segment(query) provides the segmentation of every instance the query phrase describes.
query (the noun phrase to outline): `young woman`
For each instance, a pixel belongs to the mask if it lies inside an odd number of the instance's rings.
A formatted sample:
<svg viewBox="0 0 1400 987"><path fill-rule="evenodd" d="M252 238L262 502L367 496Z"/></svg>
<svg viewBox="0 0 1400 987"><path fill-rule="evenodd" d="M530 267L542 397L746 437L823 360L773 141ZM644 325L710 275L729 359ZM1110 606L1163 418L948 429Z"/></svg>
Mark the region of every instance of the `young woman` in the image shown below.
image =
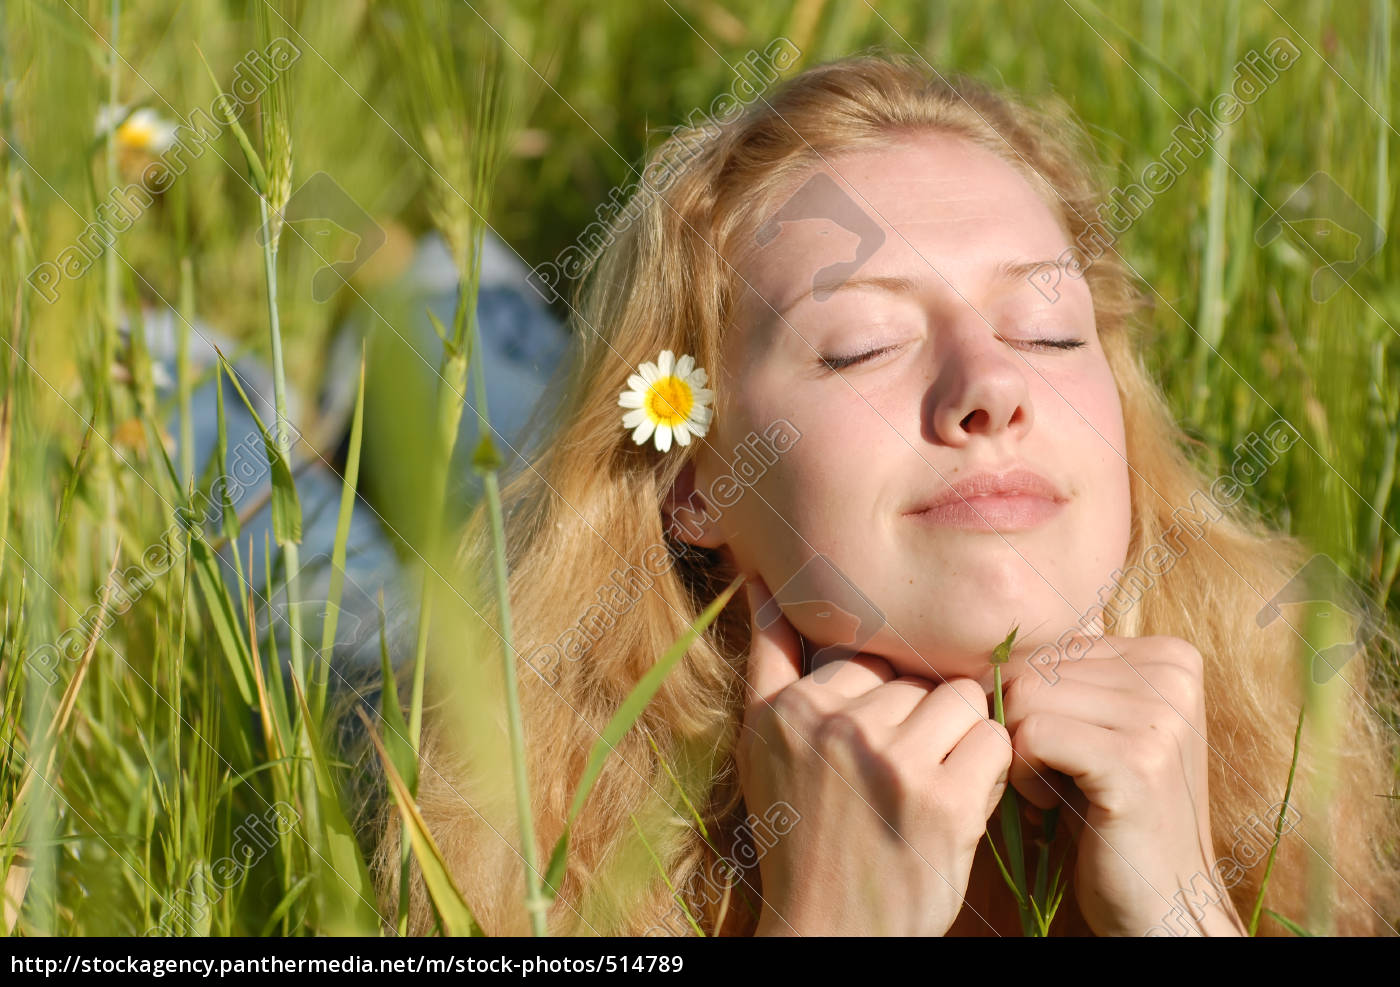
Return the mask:
<svg viewBox="0 0 1400 987"><path fill-rule="evenodd" d="M568 871L548 921L561 934L1020 934L1015 905L983 837L1008 783L1027 801L1027 854L1040 810L1061 807L1054 859L1069 851L1056 934L1241 934L1260 886L1289 768L1303 684L1294 625L1255 617L1310 554L1245 511L1240 487L1212 483L1184 453L1185 438L1139 360L1133 318L1142 298L1096 217L1102 201L1082 134L1069 119L897 58L859 56L807 70L727 120L676 132L642 172L652 183L621 214L574 310L580 347L538 458L507 486L511 592L541 868L562 828L574 790L598 733L640 677L737 574L747 584L677 665L609 762L571 832ZM1348 684L1335 746L1302 750L1295 795L1330 781L1329 819L1287 817L1265 904L1292 919L1304 915L1308 874L1323 872L1335 932L1388 932L1396 918L1395 811L1389 798L1394 736L1375 711L1361 660L1336 673ZM509 784L496 758L454 741L462 726L441 716L429 723L419 801L463 892L489 934L527 932L522 867ZM1005 672L1005 728L990 717L991 655L1014 625L1020 630ZM388 822L381 855L386 900L397 898L397 822ZM467 563L484 567L490 542L480 513L465 540ZM1280 422L1250 447L1283 455L1295 433ZM432 929L431 905L415 881L413 929Z"/></svg>

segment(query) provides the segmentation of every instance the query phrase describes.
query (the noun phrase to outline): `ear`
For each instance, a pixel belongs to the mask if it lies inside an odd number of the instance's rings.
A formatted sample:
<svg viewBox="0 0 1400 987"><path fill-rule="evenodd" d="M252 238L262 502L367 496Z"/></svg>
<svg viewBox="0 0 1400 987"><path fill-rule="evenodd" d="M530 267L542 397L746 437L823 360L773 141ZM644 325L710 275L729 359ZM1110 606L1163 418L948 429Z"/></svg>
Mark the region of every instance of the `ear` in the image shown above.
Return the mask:
<svg viewBox="0 0 1400 987"><path fill-rule="evenodd" d="M719 526L720 513L696 487L697 465L693 456L685 465L668 493L664 508L664 516L667 529L677 539L702 548L720 548L727 541Z"/></svg>

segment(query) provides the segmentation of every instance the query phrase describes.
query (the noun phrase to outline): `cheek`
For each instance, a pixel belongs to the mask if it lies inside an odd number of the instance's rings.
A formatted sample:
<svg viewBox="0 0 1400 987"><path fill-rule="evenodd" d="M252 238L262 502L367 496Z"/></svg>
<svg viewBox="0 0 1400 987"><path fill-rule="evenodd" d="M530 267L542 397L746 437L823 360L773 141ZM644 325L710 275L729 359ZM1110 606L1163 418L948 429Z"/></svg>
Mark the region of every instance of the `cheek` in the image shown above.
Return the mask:
<svg viewBox="0 0 1400 987"><path fill-rule="evenodd" d="M1067 435L1073 434L1075 449L1065 450L1084 467L1075 471L1075 481L1088 512L1086 516L1094 537L1107 564L1116 566L1125 557L1130 536L1131 522L1130 470L1128 464L1124 422L1119 395L1111 374L1105 366L1102 374L1087 376L1075 385L1073 408L1061 406L1067 418L1063 423Z"/></svg>
<svg viewBox="0 0 1400 987"><path fill-rule="evenodd" d="M1036 411L1035 435L1030 446L1058 460L1073 493L1094 512L1101 512L1100 523L1128 514L1129 474L1124 420L1117 385L1106 363L1037 381L1032 398ZM1118 526L1104 523L1105 534Z"/></svg>
<svg viewBox="0 0 1400 987"><path fill-rule="evenodd" d="M1035 398L1037 411L1044 409L1046 413L1043 424L1063 438L1066 453L1087 464L1102 464L1103 471L1126 470L1126 441L1121 402L1115 380L1106 362L1086 367L1082 372L1071 373L1042 382L1040 391Z"/></svg>

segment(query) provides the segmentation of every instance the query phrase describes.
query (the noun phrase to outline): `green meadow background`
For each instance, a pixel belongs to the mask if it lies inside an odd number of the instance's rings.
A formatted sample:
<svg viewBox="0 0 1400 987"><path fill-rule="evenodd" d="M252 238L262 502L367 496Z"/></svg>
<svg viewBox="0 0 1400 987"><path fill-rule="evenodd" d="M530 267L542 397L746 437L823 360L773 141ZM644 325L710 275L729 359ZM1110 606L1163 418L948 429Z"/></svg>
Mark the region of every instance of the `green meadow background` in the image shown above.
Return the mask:
<svg viewBox="0 0 1400 987"><path fill-rule="evenodd" d="M632 2L235 3L224 0L9 0L0 13L0 649L0 872L5 930L15 935L300 935L401 932L403 908L375 914L364 807L392 799L446 933L473 933L472 888L454 886L413 808L426 664L450 640L459 659L464 722L494 733L498 701L509 713L505 751L519 751L519 719L500 641L474 621L468 600L488 598L502 571L423 579L450 568L438 547L461 506L443 503L462 395L481 383L470 357L479 237L488 224L529 266L552 260L579 237L614 188L635 184L642 155L675 126L736 84L736 64L782 35L803 52L797 69L872 46L922 55L937 67L1067 102L1088 128L1113 184L1132 182L1169 147L1182 118L1230 86L1238 59L1285 38L1301 55L1131 226L1120 249L1149 289L1148 354L1178 417L1214 470L1230 464L1243 437L1284 417L1304 438L1246 494L1274 520L1332 557L1379 611L1396 615L1400 499L1393 487L1400 428L1400 280L1396 280L1396 13L1388 2L906 2ZM244 571L296 572L299 510L293 468L320 457L382 514L424 600L413 646L393 656L395 689L368 685L378 746L341 750L348 714L319 654L336 635L319 612L301 612L295 653L278 653L254 631L265 602L219 574L212 549L232 538ZM173 453L194 371L179 372L174 398L157 391L149 356L118 330L143 305L177 307L182 327L199 319L277 369L277 396L320 393L333 331L373 305L362 398L348 417L292 421L307 441L289 451L267 421L277 544L249 544L231 510L201 532L179 523L177 507L196 504L218 467ZM209 108L241 57L282 37L299 49L297 61L88 264L44 298L28 275L78 241L110 191L134 180L148 160L94 129L104 104L148 107L168 121ZM419 236L443 233L467 290L443 341L437 394L409 396L394 388L394 331L427 318L394 292ZM386 231L385 244L329 299L313 297L314 272L354 253L354 236L331 225L313 236L286 226L275 245L256 234L305 178L323 170ZM1254 232L1318 171L1374 221L1362 228L1325 202L1263 246ZM103 588L173 528L179 552L128 607ZM472 449L499 544L498 449ZM1314 272L1356 255L1368 258L1330 298L1314 299ZM47 676L31 657L68 634L78 655ZM395 458L360 461L361 436L390 436ZM530 860L542 875L566 859L567 846L538 849ZM625 730L655 683L645 683L612 726ZM1373 673L1386 686L1400 667L1391 653ZM547 881L531 880L536 903L549 899ZM506 616L492 609L489 623L510 637ZM1325 930L1325 914L1297 920Z"/></svg>

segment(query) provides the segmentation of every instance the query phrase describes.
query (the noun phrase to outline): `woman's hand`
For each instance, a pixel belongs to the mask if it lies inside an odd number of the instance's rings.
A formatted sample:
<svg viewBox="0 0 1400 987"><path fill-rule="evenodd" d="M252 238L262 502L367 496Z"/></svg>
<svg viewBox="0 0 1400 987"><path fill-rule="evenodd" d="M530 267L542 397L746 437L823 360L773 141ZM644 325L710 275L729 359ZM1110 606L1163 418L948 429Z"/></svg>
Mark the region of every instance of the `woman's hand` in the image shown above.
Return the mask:
<svg viewBox="0 0 1400 987"><path fill-rule="evenodd" d="M988 717L987 696L973 679L961 679L938 685L917 677L897 677L884 659L864 654L822 669L821 683L801 674L802 642L797 631L783 616L761 629L754 618L771 595L756 575L746 584L752 623L746 712L736 755L747 808L761 816L778 801L791 805L796 822L760 860L764 905L757 931L758 935L944 935L961 909L976 847L1007 783L1012 748L1006 730Z"/></svg>
<svg viewBox="0 0 1400 987"><path fill-rule="evenodd" d="M1009 779L1018 792L1042 810L1066 800L1061 817L1077 838L1076 895L1084 918L1097 935L1140 935L1168 920L1195 925L1188 903L1213 880L1202 657L1194 646L1179 638L1164 636L1137 638L1102 636L1076 661L1057 664L1059 680L1053 683L1027 669L1004 688L1004 713L1016 753ZM1242 925L1226 893L1206 908L1197 928L1210 935L1243 935ZM1054 773L1069 776L1072 787Z"/></svg>

